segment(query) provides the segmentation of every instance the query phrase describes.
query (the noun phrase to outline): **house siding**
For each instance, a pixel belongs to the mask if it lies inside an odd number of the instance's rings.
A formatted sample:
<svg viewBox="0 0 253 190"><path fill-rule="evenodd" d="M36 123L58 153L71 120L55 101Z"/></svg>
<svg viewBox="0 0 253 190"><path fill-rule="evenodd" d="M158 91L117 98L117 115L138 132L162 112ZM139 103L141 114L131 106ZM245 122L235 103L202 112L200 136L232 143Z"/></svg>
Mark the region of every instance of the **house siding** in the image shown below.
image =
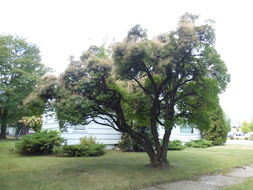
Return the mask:
<svg viewBox="0 0 253 190"><path fill-rule="evenodd" d="M117 131L112 128L108 126L99 125L95 123L90 123L89 125L67 126L67 131L62 132L60 136L66 139L67 144L79 144L80 142L80 138L85 137L91 137L95 138L98 143L102 143L106 145L108 149L111 149L121 141L121 137L122 133ZM178 126L172 130L172 132L170 140L180 140L184 142L189 142L187 141L199 139L201 138L199 131L197 129L193 129L193 133L181 133L180 131L180 127ZM43 122L42 129L51 130L58 130L60 129L59 124L54 114L49 117L50 116L43 116ZM164 130L161 126L159 129L159 137L161 140L164 134Z"/></svg>

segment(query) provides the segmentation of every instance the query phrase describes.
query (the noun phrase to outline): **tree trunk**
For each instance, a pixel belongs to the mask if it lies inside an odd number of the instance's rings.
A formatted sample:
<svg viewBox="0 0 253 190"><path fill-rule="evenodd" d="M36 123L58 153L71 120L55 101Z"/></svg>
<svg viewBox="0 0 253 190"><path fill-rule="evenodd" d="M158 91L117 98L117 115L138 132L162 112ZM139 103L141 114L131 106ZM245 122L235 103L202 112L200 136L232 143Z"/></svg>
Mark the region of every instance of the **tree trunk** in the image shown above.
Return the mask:
<svg viewBox="0 0 253 190"><path fill-rule="evenodd" d="M8 115L8 111L6 110L4 110L2 115L0 116L2 117L1 121L0 125L1 123L1 130L0 139L7 139L6 136L7 122Z"/></svg>
<svg viewBox="0 0 253 190"><path fill-rule="evenodd" d="M24 135L28 134L29 130L29 127L25 126L22 126L21 128L20 135Z"/></svg>
<svg viewBox="0 0 253 190"><path fill-rule="evenodd" d="M22 126L21 128L20 126L16 128L15 136L15 140L18 140L20 136Z"/></svg>
<svg viewBox="0 0 253 190"><path fill-rule="evenodd" d="M155 151L158 153L154 154L149 154L149 153L148 149L147 152L150 158L150 166L154 168L162 168L160 169L169 168L170 166L167 156L168 148L169 139L171 134L172 128L168 129L166 129L165 132L163 139L163 143L159 151Z"/></svg>
<svg viewBox="0 0 253 190"><path fill-rule="evenodd" d="M159 158L160 157L156 154L155 154L151 156L149 155L151 154L148 154L150 158L150 164L149 166L153 168L164 169L166 169L170 167L169 163L166 157L166 159L165 159L161 157ZM167 156L167 153L166 154Z"/></svg>
<svg viewBox="0 0 253 190"><path fill-rule="evenodd" d="M118 127L122 132L126 132L127 133L133 138L141 145L144 147L150 159L150 164L149 166L153 168L158 168L162 169L170 167L169 166L167 158L167 147L166 149L157 144L156 149L152 146L152 142L151 141L148 137L147 135L139 133L133 130L125 121L124 115L122 110L121 107L117 107L116 112L118 116L120 119L121 123L116 123ZM156 127L154 131L153 129L153 134L152 134L154 138L152 139L157 140L158 144L159 142L159 138L157 130L157 128ZM170 135L168 135L165 137L169 139ZM155 126L153 124L153 126L151 128Z"/></svg>
<svg viewBox="0 0 253 190"><path fill-rule="evenodd" d="M6 137L6 133L7 123L5 119L3 117L1 125L1 130L0 139L8 139Z"/></svg>

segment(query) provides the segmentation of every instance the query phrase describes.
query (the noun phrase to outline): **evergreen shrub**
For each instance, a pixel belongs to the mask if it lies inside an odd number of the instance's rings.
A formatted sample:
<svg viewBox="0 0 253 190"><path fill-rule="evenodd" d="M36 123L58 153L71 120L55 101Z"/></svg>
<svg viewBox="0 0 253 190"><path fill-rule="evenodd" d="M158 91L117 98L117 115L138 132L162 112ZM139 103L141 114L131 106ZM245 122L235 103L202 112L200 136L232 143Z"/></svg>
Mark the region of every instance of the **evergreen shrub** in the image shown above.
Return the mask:
<svg viewBox="0 0 253 190"><path fill-rule="evenodd" d="M60 146L64 141L64 139L60 137L60 135L58 131L48 131L44 130L44 131L37 132L33 134L29 134L24 136L22 136L20 140L16 142L15 146L17 151L18 152L22 154L48 154L52 153L54 148Z"/></svg>

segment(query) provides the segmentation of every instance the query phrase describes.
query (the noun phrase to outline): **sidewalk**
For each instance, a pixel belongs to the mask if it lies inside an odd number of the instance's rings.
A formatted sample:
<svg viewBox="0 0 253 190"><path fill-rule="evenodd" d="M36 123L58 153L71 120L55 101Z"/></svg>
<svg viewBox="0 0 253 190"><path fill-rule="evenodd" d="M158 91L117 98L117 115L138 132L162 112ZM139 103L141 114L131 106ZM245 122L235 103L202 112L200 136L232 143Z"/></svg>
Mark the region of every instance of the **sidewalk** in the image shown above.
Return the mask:
<svg viewBox="0 0 253 190"><path fill-rule="evenodd" d="M219 174L213 175L205 175L201 176L196 180L185 180L169 183L159 185L152 187L141 189L142 190L217 190L224 187L228 187L242 182L246 180L248 178L253 178L253 164L250 165L233 169L232 171L228 173L223 175Z"/></svg>

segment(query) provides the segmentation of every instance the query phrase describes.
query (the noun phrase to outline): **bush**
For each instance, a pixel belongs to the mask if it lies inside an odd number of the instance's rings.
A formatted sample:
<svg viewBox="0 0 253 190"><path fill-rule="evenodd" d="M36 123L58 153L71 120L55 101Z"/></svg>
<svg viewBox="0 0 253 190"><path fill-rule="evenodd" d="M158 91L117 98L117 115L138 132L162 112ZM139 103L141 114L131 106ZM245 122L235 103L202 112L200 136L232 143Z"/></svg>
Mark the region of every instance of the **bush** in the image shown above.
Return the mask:
<svg viewBox="0 0 253 190"><path fill-rule="evenodd" d="M64 139L60 137L59 132L57 131L43 131L32 134L26 135L21 137L20 141L16 142L15 147L16 145L16 149L19 153L26 154L48 154L53 152L53 148L54 148L61 145L64 141Z"/></svg>
<svg viewBox="0 0 253 190"><path fill-rule="evenodd" d="M174 141L170 141L168 146L168 150L181 150L185 148L183 144L182 146L182 142L179 140L172 140Z"/></svg>
<svg viewBox="0 0 253 190"><path fill-rule="evenodd" d="M104 151L105 145L101 144L94 144L88 145L78 144L76 145L65 145L60 148L58 148L54 149L54 152L57 153L61 153L67 156L74 157L80 157L85 156L83 157L95 156L99 156L104 154Z"/></svg>
<svg viewBox="0 0 253 190"><path fill-rule="evenodd" d="M186 143L185 146L189 147L200 148L205 148L213 146L212 141L204 140L206 139L202 139L200 140L194 140Z"/></svg>
<svg viewBox="0 0 253 190"><path fill-rule="evenodd" d="M88 137L82 137L80 140L80 144L88 146L95 144L96 144L95 138L91 137L87 138Z"/></svg>

